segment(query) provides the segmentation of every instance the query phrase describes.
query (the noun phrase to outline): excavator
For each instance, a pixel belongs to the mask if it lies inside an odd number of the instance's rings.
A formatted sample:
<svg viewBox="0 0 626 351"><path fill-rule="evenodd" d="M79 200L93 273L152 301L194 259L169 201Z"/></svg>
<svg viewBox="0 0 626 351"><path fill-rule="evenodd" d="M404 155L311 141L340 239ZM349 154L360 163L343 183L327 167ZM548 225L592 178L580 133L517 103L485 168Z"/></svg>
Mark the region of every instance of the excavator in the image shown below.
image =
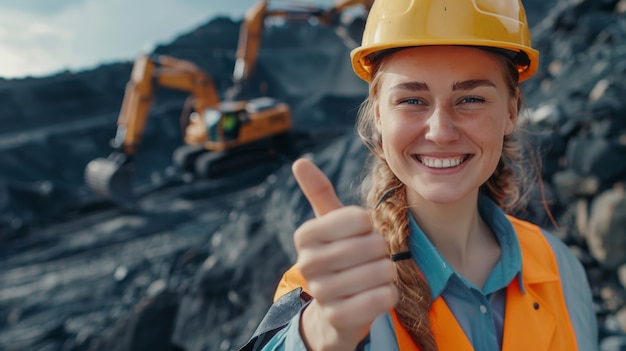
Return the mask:
<svg viewBox="0 0 626 351"><path fill-rule="evenodd" d="M111 143L114 150L107 158L97 158L89 162L85 170L85 182L94 192L119 204L131 204L135 201L133 187L135 172L133 157L137 152L157 87L165 87L191 93L184 104L193 110L189 113L184 135L185 146L174 151L173 158L174 164L183 171L190 171L203 178L218 177L239 166L263 161L263 156L271 156L271 150L267 147L255 149L256 144L272 137L287 133L291 128L291 118L289 106L267 96L243 101L220 101L212 78L200 68L191 62L164 55L146 55L136 59L125 91L115 136ZM189 108L183 108L184 117Z"/></svg>
<svg viewBox="0 0 626 351"><path fill-rule="evenodd" d="M85 169L85 182L93 192L124 207L132 207L136 200L134 188L135 167L133 159L141 143L141 139L157 89L161 87L189 93L181 119L185 144L173 152L173 163L180 171L191 173L200 178L217 179L241 172L252 164L257 164L276 157L277 149L288 145L288 134L293 126L289 105L274 98L265 96L252 98L245 97L246 85L253 72L260 46L265 20L269 17L280 17L287 21L299 21L317 18L322 25L334 25L342 10L362 4L368 12L374 0L342 0L330 9L268 9L268 0L260 0L246 12L241 27L233 75L233 85L225 91L223 101L215 87L212 77L192 62L165 55L143 55L135 60L125 92L117 123L117 131L111 143L113 150L108 157L95 159L89 162Z"/></svg>

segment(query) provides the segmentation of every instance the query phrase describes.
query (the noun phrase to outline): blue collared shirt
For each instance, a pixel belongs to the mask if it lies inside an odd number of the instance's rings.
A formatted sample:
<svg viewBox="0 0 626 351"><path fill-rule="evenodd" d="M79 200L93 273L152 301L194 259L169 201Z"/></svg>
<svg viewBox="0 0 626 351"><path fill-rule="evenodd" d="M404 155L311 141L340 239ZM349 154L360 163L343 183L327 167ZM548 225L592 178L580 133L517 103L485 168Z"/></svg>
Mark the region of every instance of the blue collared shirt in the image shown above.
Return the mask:
<svg viewBox="0 0 626 351"><path fill-rule="evenodd" d="M481 217L491 229L498 241L501 249L501 257L491 272L482 288L477 286L455 271L421 230L412 215L409 216L411 232L409 243L413 258L425 277L431 290L433 300L441 296L447 304L475 349L487 351L501 350L506 288L511 281L517 277L520 281L521 287L521 269L522 265L520 245L512 225L505 215L492 200L485 196L481 195L478 204Z"/></svg>
<svg viewBox="0 0 626 351"><path fill-rule="evenodd" d="M502 255L481 289L455 271L421 230L412 215L409 215L411 231L409 241L412 256L424 275L430 287L433 299L442 296L476 351L501 351L506 288L511 281L516 278L521 280L521 269L522 265L520 245L512 225L500 208L487 196L481 195L478 202L478 208L481 217L491 229L500 245ZM268 351L293 350L307 351L299 334L299 315L295 315L287 327L277 333L262 350Z"/></svg>

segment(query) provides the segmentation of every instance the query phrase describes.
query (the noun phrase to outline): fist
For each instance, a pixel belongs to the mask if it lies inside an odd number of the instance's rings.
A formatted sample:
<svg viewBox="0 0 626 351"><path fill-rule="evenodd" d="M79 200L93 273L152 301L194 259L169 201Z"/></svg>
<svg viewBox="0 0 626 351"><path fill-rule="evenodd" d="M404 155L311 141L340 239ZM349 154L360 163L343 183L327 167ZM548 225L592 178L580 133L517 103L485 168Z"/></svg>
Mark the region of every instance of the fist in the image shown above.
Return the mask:
<svg viewBox="0 0 626 351"><path fill-rule="evenodd" d="M370 214L366 209L355 206L343 207L330 181L310 160L300 159L293 164L293 173L300 187L313 209L316 217L304 223L294 233L294 241L298 256L297 264L314 299L302 315L301 332L303 338L312 350L353 349L368 332L369 326L375 318L394 307L398 299L398 293L393 282L394 268L389 256L387 246L382 237L375 232Z"/></svg>

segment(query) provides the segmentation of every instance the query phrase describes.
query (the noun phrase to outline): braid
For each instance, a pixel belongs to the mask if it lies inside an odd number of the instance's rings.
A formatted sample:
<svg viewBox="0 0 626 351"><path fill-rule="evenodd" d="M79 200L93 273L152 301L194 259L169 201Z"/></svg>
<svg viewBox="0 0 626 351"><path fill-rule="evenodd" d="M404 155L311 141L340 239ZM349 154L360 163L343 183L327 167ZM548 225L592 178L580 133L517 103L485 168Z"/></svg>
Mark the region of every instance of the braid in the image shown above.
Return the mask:
<svg viewBox="0 0 626 351"><path fill-rule="evenodd" d="M386 162L376 158L371 175L371 187L367 197L368 206L377 206L373 214L374 225L387 242L390 252L395 253L409 251L408 242L409 227L408 210L405 187L392 172ZM422 351L436 351L437 347L431 331L428 313L432 300L429 286L413 260L394 261L396 270L395 282L400 294L400 299L395 309L399 319ZM390 191L383 201L379 201L387 191Z"/></svg>
<svg viewBox="0 0 626 351"><path fill-rule="evenodd" d="M387 243L390 253L397 253L409 251L408 242L409 229L408 206L406 195L406 187L393 173L383 158L382 146L379 135L374 127L374 103L377 92L379 79L375 76L371 85L370 98L363 103L359 112L359 118L357 124L357 130L363 141L373 154L370 171L363 183L365 201L368 207L372 209L372 215L375 227ZM430 327L429 312L432 301L430 288L413 259L395 261L396 274L395 281L400 297L395 310L400 321L407 330L416 344L423 351L436 351L437 347Z"/></svg>

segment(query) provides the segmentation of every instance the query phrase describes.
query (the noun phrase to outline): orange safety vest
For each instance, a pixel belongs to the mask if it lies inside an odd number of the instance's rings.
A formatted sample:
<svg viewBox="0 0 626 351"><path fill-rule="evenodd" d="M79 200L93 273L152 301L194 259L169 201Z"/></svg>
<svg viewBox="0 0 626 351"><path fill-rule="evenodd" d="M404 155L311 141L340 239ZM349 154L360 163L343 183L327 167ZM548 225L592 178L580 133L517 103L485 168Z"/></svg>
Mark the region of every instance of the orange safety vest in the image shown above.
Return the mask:
<svg viewBox="0 0 626 351"><path fill-rule="evenodd" d="M559 274L556 259L549 244L538 226L525 221L508 216L514 227L520 243L522 258L522 278L525 294L520 287L518 278L514 280L507 286L502 351L574 351L578 350L574 331L566 305ZM439 350L474 351L473 347L444 300L439 297L433 301L429 314L432 331ZM283 276L275 293L274 300L300 286L307 292L306 282L295 264ZM399 322L396 312L392 309L391 314L400 351L419 351L406 329Z"/></svg>

